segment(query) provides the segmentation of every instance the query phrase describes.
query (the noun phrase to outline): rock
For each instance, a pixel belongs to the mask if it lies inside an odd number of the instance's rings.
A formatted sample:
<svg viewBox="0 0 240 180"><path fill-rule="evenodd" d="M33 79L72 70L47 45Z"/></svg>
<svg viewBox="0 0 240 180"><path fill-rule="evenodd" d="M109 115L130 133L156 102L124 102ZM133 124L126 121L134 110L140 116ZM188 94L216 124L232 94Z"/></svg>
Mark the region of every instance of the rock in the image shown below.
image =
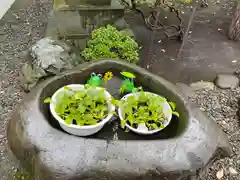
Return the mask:
<svg viewBox="0 0 240 180"><path fill-rule="evenodd" d="M122 34L124 34L126 36L130 36L131 38L135 38L135 36L132 30L130 29L123 29L125 30L121 30Z"/></svg>
<svg viewBox="0 0 240 180"><path fill-rule="evenodd" d="M62 42L57 41L49 38L45 38L40 40L31 48L30 49L30 53L34 60L37 66L46 71L53 72L51 73L59 72L63 69L69 69L73 67L71 63L71 59L69 55L70 49L67 45Z"/></svg>
<svg viewBox="0 0 240 180"><path fill-rule="evenodd" d="M215 81L216 86L220 87L218 88L227 89L233 89L238 87L239 85L239 78L234 75L226 74L219 74L218 76L217 74L216 83Z"/></svg>
<svg viewBox="0 0 240 180"><path fill-rule="evenodd" d="M59 74L61 71L73 68L76 64L76 58L71 58L74 57L70 50L70 47L66 44L60 41L49 39L51 38L45 38L40 40L35 44L30 49L31 60L23 65L21 69L20 79L21 83L21 85L26 92L29 92L41 79L51 75Z"/></svg>
<svg viewBox="0 0 240 180"><path fill-rule="evenodd" d="M1 134L0 135L0 140L4 138L5 138L5 136Z"/></svg>
<svg viewBox="0 0 240 180"><path fill-rule="evenodd" d="M237 175L239 173L235 170L237 169L232 168L234 167L229 167L229 173L232 175Z"/></svg>
<svg viewBox="0 0 240 180"><path fill-rule="evenodd" d="M215 86L214 83L205 81L197 81L199 82L195 82L191 84L190 83L190 87L194 89L195 90L207 89L208 90L214 90Z"/></svg>
<svg viewBox="0 0 240 180"><path fill-rule="evenodd" d="M223 175L224 177L224 169L220 169L216 174L217 179L220 179L218 180L222 179Z"/></svg>
<svg viewBox="0 0 240 180"><path fill-rule="evenodd" d="M46 72L42 69L35 66L36 67L34 67L28 63L25 63L21 69L20 80L22 88L27 92L28 92L39 82L37 81L43 77L47 76Z"/></svg>
<svg viewBox="0 0 240 180"><path fill-rule="evenodd" d="M205 116L199 109L195 107L185 98L181 94L177 87L169 82L135 65L126 62L114 60L104 60L91 63L82 64L74 70L71 70L43 82L26 96L13 115L8 125L7 134L9 146L14 154L31 174L42 180L50 179L55 180L63 179L68 180L78 179L87 180L103 179L107 180L142 179L176 179L180 176L184 178L195 174L198 169L203 167L219 152L222 156L231 155L231 149L226 136L215 122ZM61 130L59 126L49 113L49 105L43 103L43 99L50 96L59 88L67 84L74 83L84 83L92 72L102 72L111 71L114 75L119 73L125 69L137 75L136 81L144 87L152 89L155 92L167 97L171 101L176 102L177 110L180 115L180 119L173 118L171 124L160 133L150 136L141 136L130 132L126 133L120 128L114 128L118 121L115 121L108 124L98 133L90 137L78 137L67 134ZM120 86L122 81L119 79L112 79L111 83L115 86ZM113 90L110 85L107 90L116 97L120 98L113 87Z"/></svg>
<svg viewBox="0 0 240 180"><path fill-rule="evenodd" d="M234 176L236 176L238 174L237 170L232 167L229 167L229 173Z"/></svg>

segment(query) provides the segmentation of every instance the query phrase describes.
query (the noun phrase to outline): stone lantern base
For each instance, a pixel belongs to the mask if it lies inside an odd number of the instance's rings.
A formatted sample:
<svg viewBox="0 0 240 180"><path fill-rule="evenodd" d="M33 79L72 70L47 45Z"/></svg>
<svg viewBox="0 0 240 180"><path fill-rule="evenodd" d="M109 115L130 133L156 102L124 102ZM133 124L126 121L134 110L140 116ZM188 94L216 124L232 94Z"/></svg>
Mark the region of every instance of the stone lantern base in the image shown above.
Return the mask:
<svg viewBox="0 0 240 180"><path fill-rule="evenodd" d="M124 7L120 4L118 0L54 0L53 10L52 11L49 18L46 36L51 37L55 39L65 39L78 40L80 44L79 46L82 50L85 46L86 40L88 39L92 31L95 29L108 24L114 25L116 27L120 30L128 30L129 33L129 28L128 24L124 21ZM131 30L130 29L130 34L133 34Z"/></svg>

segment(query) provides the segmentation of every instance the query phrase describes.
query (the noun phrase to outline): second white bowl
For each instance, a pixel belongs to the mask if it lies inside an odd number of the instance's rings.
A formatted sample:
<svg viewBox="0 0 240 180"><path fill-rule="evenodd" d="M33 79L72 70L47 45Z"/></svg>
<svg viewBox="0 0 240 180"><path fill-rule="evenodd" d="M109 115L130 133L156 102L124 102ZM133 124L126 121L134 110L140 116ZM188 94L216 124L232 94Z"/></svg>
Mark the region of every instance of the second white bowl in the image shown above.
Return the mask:
<svg viewBox="0 0 240 180"><path fill-rule="evenodd" d="M163 107L163 113L166 118L166 120L163 124L164 128L162 128L155 130L151 130L149 131L144 123L140 125L139 125L137 129L132 127L126 123L125 126L131 130L132 131L138 134L145 135L151 135L156 133L162 130L167 126L168 126L172 118L171 108L167 101L165 101ZM140 94L138 93L131 93L126 95L120 100L126 100L128 97L133 96L137 96ZM118 109L118 114L121 121L123 118L122 109L121 107L119 108ZM160 96L159 95L149 92L144 92L147 93L152 94L156 96Z"/></svg>

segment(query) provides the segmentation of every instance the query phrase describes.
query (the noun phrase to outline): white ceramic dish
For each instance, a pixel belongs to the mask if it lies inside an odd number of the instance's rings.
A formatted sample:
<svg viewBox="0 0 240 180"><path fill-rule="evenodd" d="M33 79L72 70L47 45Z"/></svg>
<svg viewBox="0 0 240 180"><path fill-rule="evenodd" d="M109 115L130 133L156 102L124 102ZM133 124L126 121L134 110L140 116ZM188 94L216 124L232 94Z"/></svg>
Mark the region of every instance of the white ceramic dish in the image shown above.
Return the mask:
<svg viewBox="0 0 240 180"><path fill-rule="evenodd" d="M163 125L164 125L164 128L156 129L158 130L153 130L149 131L145 124L145 123L139 125L137 129L132 127L126 123L126 127L130 129L132 131L138 134L145 135L151 135L159 132L165 128L167 126L168 126L172 118L171 108L167 101L164 103L163 110L163 114L165 115L166 119L166 120ZM136 96L140 93L131 93L126 95L120 100L124 100L126 99L130 96ZM122 111L121 107L119 108L118 109L118 114L121 121L123 118ZM160 96L159 95L149 92L144 92L146 93L150 93L156 96Z"/></svg>
<svg viewBox="0 0 240 180"><path fill-rule="evenodd" d="M82 136L88 136L96 133L101 130L106 123L111 119L113 115L111 114L110 114L104 119L98 123L94 125L82 126L80 126L72 124L69 125L65 124L64 120L56 113L55 109L55 105L57 102L57 98L58 94L64 91L64 87L62 87L55 92L52 97L52 101L50 104L50 110L53 116L59 123L62 129L67 132L73 135ZM115 106L110 103L111 96L105 89L105 91L104 93L107 100L109 112L111 112L115 111ZM84 85L78 84L72 84L66 86L74 90L80 90L84 88ZM102 89L98 87L97 87L97 89Z"/></svg>

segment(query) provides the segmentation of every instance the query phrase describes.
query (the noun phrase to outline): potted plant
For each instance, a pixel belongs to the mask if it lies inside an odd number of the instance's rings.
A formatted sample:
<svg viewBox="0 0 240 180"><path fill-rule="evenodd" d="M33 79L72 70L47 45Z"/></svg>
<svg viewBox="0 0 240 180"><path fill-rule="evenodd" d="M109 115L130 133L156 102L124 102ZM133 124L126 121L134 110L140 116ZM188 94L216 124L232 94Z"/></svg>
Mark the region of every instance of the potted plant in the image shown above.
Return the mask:
<svg viewBox="0 0 240 180"><path fill-rule="evenodd" d="M135 75L130 72L122 72L119 74L123 75L124 79L120 88L120 93L129 93L123 97L120 102L113 102L119 106L118 112L121 122L121 127L124 128L125 126L129 129L139 134L153 134L158 132L165 128L170 122L173 114L179 116L179 114L174 111L176 107L175 103L171 102L167 102L165 98L159 95L149 92L144 92L141 86L136 88L134 84Z"/></svg>
<svg viewBox="0 0 240 180"><path fill-rule="evenodd" d="M111 95L103 88L94 86L77 84L73 84L65 86L59 89L53 94L52 98L45 99L45 103L50 103L50 111L53 116L59 123L63 130L71 134L81 136L86 136L91 135L99 131L112 117L115 110L115 106L111 102Z"/></svg>
<svg viewBox="0 0 240 180"><path fill-rule="evenodd" d="M170 122L172 118L172 114L179 116L177 112L174 111L175 107L175 104L171 102L169 104L165 98L159 95L149 92L140 91L135 93L130 93L126 95L121 99L118 111L121 123L121 127L124 128L125 126L132 131L139 134L148 135L156 133L160 131L166 127Z"/></svg>

